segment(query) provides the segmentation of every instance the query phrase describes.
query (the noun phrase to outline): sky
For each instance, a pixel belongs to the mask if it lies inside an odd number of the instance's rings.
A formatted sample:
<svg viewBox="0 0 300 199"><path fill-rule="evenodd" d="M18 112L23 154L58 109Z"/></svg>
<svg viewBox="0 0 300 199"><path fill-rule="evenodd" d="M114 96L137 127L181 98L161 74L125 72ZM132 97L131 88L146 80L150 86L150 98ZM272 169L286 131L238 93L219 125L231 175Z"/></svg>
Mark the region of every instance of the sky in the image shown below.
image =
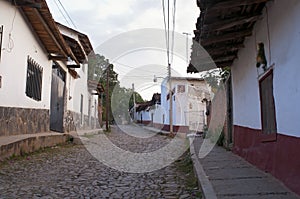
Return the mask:
<svg viewBox="0 0 300 199"><path fill-rule="evenodd" d="M166 47L165 43L164 22L162 0L87 0L83 1L75 0L46 0L54 19L59 22L83 33L87 34L95 50L105 56L113 63L118 74L122 86L129 87L134 83L136 90L141 93L144 98L150 99L155 92L160 92L160 83L167 74L167 52L162 49ZM187 64L186 55L186 45L188 45L188 55L192 40L193 32L200 11L196 4L196 0L176 0L175 30L176 34L174 41L174 48L177 49L177 54L172 56L172 76L191 76L185 73ZM151 48L142 48L146 40L137 46L138 50L132 48L130 43L122 41L131 41L134 34L149 40L146 35L156 35L155 38L149 38L155 42L161 41L158 48L155 45ZM122 45L129 48L127 51L119 51L123 54L115 54L111 57L111 51L112 45L115 49ZM170 12L172 13L174 0L170 0ZM187 36L181 33L185 32L191 34L186 42ZM158 83L153 82L154 74L157 77ZM161 34L156 34L158 29L162 30ZM112 44L115 40L119 40L121 42ZM171 20L170 30L172 30L173 25ZM164 8L167 10L167 3ZM148 29L145 34L144 29ZM72 22L68 17L69 14Z"/></svg>

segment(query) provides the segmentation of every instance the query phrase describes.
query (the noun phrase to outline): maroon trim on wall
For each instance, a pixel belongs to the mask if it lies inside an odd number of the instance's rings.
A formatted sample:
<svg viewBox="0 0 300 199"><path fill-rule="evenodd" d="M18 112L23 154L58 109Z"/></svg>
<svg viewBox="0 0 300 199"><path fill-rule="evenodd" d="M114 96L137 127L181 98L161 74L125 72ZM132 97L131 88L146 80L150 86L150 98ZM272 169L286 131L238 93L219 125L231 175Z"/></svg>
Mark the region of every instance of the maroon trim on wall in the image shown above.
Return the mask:
<svg viewBox="0 0 300 199"><path fill-rule="evenodd" d="M151 123L151 121L143 121L145 120L142 121L138 120L137 122L141 124L148 125L152 124Z"/></svg>
<svg viewBox="0 0 300 199"><path fill-rule="evenodd" d="M152 127L165 131L169 131L170 129L170 125L167 125L155 123L151 124L153 123L150 121L143 121L142 124ZM189 127L187 126L183 126L173 125L173 131L175 132L188 133L189 131ZM141 121L136 121L139 123L141 123Z"/></svg>
<svg viewBox="0 0 300 199"><path fill-rule="evenodd" d="M274 176L280 180L288 187L293 191L300 195L300 152L299 148L300 144L300 138L279 134L277 134L277 142L262 142L261 136L262 130L253 129L239 126L234 126L234 145L233 152L237 154L256 166L262 170L270 173Z"/></svg>
<svg viewBox="0 0 300 199"><path fill-rule="evenodd" d="M189 131L189 127L187 126L181 126L173 125L173 132L175 132L188 133ZM162 130L166 131L170 131L170 125L164 125L162 129Z"/></svg>

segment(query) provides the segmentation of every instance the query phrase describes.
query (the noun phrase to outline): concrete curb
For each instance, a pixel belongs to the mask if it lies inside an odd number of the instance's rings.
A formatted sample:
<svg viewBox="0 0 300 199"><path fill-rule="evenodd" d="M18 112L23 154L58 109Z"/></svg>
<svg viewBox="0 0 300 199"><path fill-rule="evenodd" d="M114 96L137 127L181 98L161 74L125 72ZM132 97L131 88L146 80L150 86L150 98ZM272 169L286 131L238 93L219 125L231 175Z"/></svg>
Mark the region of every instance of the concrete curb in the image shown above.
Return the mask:
<svg viewBox="0 0 300 199"><path fill-rule="evenodd" d="M194 168L198 181L200 188L202 192L203 196L204 199L217 199L217 197L212 185L207 177L207 176L199 160L193 143L190 138L190 150L191 156L193 163Z"/></svg>

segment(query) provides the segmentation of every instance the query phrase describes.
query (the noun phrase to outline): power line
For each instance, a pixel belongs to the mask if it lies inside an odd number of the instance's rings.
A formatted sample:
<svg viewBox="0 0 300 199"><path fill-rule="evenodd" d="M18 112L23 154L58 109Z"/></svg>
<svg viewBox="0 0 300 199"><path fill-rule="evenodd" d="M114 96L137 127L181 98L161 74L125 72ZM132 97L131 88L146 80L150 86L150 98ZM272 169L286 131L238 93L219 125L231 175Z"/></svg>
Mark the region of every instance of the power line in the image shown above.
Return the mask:
<svg viewBox="0 0 300 199"><path fill-rule="evenodd" d="M166 1L162 0L163 13L164 23L165 36L166 44L166 48L168 48L168 41L167 36L168 38L167 28L166 17L165 6L165 2Z"/></svg>
<svg viewBox="0 0 300 199"><path fill-rule="evenodd" d="M175 42L175 26L176 10L176 0L174 0L173 11L173 23L172 38L172 46L171 50L172 54L171 62L173 63L174 53L173 54Z"/></svg>
<svg viewBox="0 0 300 199"><path fill-rule="evenodd" d="M66 17L61 9L59 5L58 5L56 0L53 0L57 7L59 11L65 20L68 25L70 26L70 24Z"/></svg>
<svg viewBox="0 0 300 199"><path fill-rule="evenodd" d="M58 0L58 1L63 9L64 11L67 15L74 27L77 29L77 28L75 24L71 18L67 11L63 5L60 0Z"/></svg>
<svg viewBox="0 0 300 199"><path fill-rule="evenodd" d="M143 71L152 73L156 72L154 70L150 71L151 70L140 69L136 67L131 66L118 62L114 62L112 63L117 64L121 66L133 69L137 69Z"/></svg>

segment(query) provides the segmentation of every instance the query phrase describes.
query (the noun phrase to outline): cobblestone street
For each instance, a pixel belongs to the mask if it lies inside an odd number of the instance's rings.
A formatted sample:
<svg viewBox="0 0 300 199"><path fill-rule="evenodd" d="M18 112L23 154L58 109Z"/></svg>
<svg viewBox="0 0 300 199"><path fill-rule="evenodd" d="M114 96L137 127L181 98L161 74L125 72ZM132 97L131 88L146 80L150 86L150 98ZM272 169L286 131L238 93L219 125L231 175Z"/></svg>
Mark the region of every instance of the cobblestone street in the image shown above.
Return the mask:
<svg viewBox="0 0 300 199"><path fill-rule="evenodd" d="M129 173L118 171L106 166L91 155L84 145L67 145L69 146L55 147L23 158L14 158L8 161L0 167L0 198L200 198L200 194L193 176L190 165L187 173L185 162L186 156L182 158L178 161L164 168L148 173ZM114 144L123 149L129 150L133 152L144 152L156 150L170 142L171 138L159 135L152 135L154 134L143 129L143 138L138 138L125 134L121 130L114 127L111 133L106 135ZM135 127L124 127L139 135L136 129L142 129Z"/></svg>

